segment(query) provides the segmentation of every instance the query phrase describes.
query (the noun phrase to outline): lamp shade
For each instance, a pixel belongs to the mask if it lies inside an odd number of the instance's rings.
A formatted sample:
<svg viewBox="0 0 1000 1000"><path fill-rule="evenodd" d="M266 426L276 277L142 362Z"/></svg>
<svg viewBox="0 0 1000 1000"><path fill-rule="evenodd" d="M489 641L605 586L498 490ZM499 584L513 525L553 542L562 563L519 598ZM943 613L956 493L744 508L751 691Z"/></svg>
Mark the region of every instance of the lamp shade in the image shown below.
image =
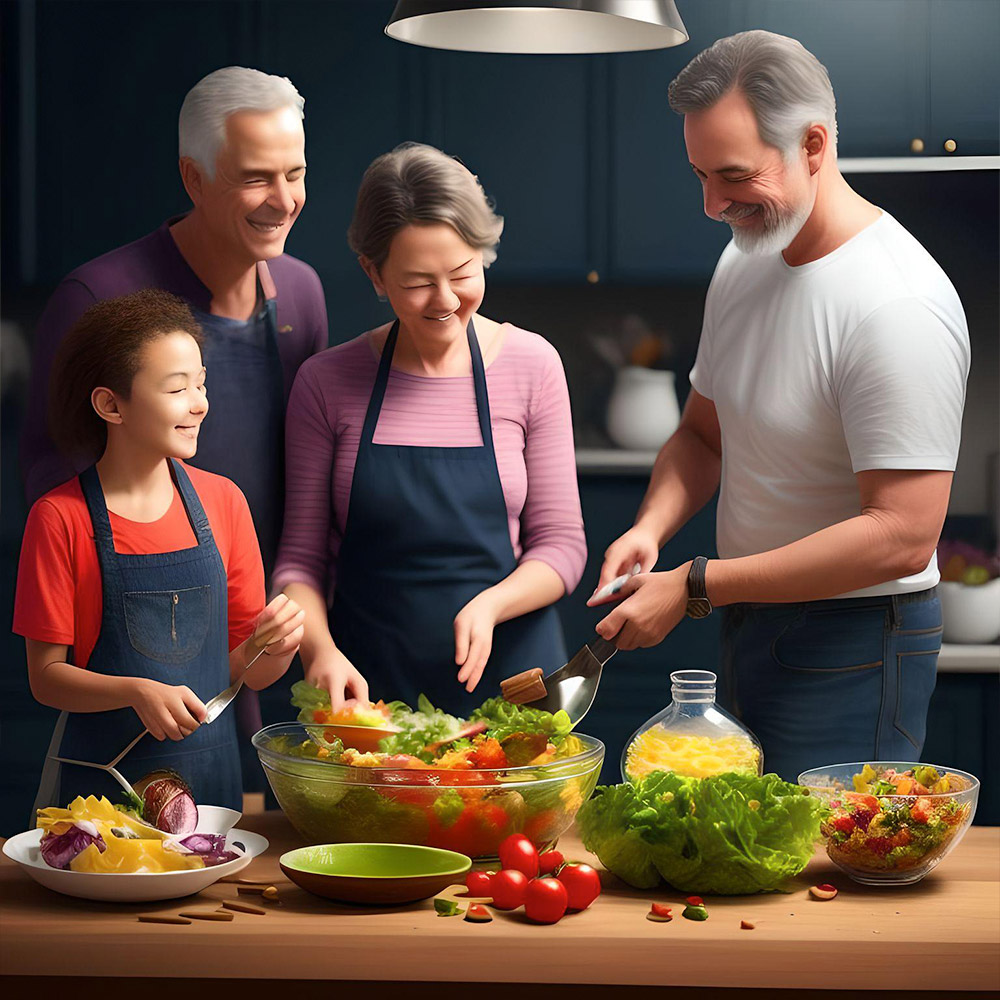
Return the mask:
<svg viewBox="0 0 1000 1000"><path fill-rule="evenodd" d="M547 54L582 54L653 50L683 44L689 37L673 0L552 0L532 3L528 0L477 0L468 3L451 0L399 0L385 29L387 35L401 41L432 48L490 53Z"/></svg>

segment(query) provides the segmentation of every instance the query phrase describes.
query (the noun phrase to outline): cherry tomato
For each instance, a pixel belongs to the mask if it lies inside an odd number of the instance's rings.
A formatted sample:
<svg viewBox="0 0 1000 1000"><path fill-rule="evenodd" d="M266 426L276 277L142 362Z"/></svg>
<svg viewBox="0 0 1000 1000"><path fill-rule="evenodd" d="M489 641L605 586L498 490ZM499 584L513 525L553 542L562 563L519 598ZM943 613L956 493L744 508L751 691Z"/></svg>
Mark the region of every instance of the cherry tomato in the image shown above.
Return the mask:
<svg viewBox="0 0 1000 1000"><path fill-rule="evenodd" d="M506 870L516 870L521 872L529 879L537 876L539 872L539 859L537 851L533 843L524 834L512 834L500 843L498 853L502 868Z"/></svg>
<svg viewBox="0 0 1000 1000"><path fill-rule="evenodd" d="M468 893L473 896L489 896L492 873L484 871L470 871L467 875L465 882Z"/></svg>
<svg viewBox="0 0 1000 1000"><path fill-rule="evenodd" d="M584 864L571 864L563 867L559 872L558 879L567 889L568 897L568 908L572 910L585 910L600 895L601 885L598 873L591 866Z"/></svg>
<svg viewBox="0 0 1000 1000"><path fill-rule="evenodd" d="M489 893L493 898L493 905L497 908L503 910L512 910L518 908L524 903L526 891L529 884L527 876L515 869L507 869L495 874L490 880Z"/></svg>
<svg viewBox="0 0 1000 1000"><path fill-rule="evenodd" d="M559 867L564 863L564 855L560 852L556 850L552 850L542 853L539 857L539 874L554 874Z"/></svg>
<svg viewBox="0 0 1000 1000"><path fill-rule="evenodd" d="M557 923L565 913L568 905L568 893L565 885L554 877L542 877L531 881L528 885L524 900L525 912L528 918L535 922L548 924Z"/></svg>

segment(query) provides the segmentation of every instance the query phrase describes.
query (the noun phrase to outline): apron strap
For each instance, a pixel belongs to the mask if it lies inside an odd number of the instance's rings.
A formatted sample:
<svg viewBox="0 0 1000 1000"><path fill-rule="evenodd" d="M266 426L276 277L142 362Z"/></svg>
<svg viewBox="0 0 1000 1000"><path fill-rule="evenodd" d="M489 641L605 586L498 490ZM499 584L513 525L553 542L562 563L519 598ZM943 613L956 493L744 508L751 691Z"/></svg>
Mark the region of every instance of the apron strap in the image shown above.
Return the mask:
<svg viewBox="0 0 1000 1000"><path fill-rule="evenodd" d="M372 443L387 385L393 356L398 337L399 323L398 318L392 325L383 348L362 431L360 447L368 447ZM470 352L478 417L483 445L489 454L494 454L494 447L484 362L475 331L473 320L470 318L467 328L467 336Z"/></svg>
<svg viewBox="0 0 1000 1000"><path fill-rule="evenodd" d="M383 348L375 381L366 414L361 436L360 447L366 448L372 444L373 439L387 384L399 328L398 318L392 325Z"/></svg>
<svg viewBox="0 0 1000 1000"><path fill-rule="evenodd" d="M90 516L102 575L106 587L111 580L118 581L118 567L111 526L103 490L101 486L95 463L79 475L79 480Z"/></svg>
<svg viewBox="0 0 1000 1000"><path fill-rule="evenodd" d="M478 415L483 445L491 454L495 453L492 433L491 420L484 363L471 317L467 329L467 334L471 357Z"/></svg>
<svg viewBox="0 0 1000 1000"><path fill-rule="evenodd" d="M176 459L170 458L169 462L172 476L177 487L199 546L209 545L215 540L206 514L202 504L185 470Z"/></svg>

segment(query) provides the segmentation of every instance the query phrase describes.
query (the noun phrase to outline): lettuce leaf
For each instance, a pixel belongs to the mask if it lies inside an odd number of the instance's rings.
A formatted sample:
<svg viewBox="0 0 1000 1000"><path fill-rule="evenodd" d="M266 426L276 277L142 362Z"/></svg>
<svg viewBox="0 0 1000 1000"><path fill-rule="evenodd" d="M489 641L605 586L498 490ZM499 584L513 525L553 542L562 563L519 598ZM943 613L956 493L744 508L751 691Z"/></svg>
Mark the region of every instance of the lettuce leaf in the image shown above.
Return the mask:
<svg viewBox="0 0 1000 1000"><path fill-rule="evenodd" d="M471 714L471 721L486 721L488 725L488 735L501 742L507 737L516 733L545 734L554 745L559 745L570 733L573 727L569 716L564 710L554 714L527 706L512 704L497 696L488 700Z"/></svg>
<svg viewBox="0 0 1000 1000"><path fill-rule="evenodd" d="M635 782L595 789L594 797L582 807L576 819L585 846L596 854L610 871L635 887L649 889L658 884L660 877L680 891L704 894L741 894L778 890L783 882L803 869L811 858L825 807L801 787L783 781L776 775L755 776L742 773L728 773L702 779L690 778L671 772L657 772Z"/></svg>
<svg viewBox="0 0 1000 1000"><path fill-rule="evenodd" d="M312 723L316 720L313 714L314 710L324 710L330 708L330 699L328 691L315 687L304 680L294 682L291 689L292 695L291 704L300 710L296 720L301 723Z"/></svg>

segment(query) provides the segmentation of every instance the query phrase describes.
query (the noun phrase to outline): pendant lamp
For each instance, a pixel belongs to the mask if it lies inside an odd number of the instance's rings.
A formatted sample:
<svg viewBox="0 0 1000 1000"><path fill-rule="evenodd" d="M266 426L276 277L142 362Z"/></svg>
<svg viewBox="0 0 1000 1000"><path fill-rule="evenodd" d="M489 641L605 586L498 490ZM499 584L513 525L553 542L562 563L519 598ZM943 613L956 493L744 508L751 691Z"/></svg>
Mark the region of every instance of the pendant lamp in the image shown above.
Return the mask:
<svg viewBox="0 0 1000 1000"><path fill-rule="evenodd" d="M384 33L397 40L431 48L491 53L546 54L587 54L651 50L677 46L689 38L673 0L551 0L542 3L525 0L477 0L458 2L451 0L399 0Z"/></svg>

